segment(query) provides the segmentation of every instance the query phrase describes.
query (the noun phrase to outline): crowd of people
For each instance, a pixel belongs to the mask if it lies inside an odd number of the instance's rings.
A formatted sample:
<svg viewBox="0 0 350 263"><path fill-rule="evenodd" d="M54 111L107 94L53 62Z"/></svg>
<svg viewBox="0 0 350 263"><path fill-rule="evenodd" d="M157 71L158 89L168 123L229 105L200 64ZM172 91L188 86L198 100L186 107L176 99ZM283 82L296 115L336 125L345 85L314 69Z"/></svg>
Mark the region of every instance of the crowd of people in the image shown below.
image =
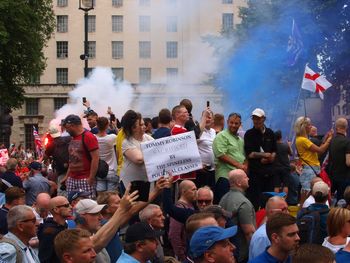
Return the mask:
<svg viewBox="0 0 350 263"><path fill-rule="evenodd" d="M251 113L252 128L243 131L240 113L230 113L225 124L224 114L214 114L208 106L197 121L192 115L192 101L184 99L171 110L162 108L156 118L143 118L141 114L129 109L119 122L108 106L109 118L100 116L85 101L86 110L82 116L72 114L65 117L59 126L51 125L48 130L48 142L42 158L35 158L34 153L12 145L9 150L10 157L0 174L0 191L5 198L0 210L0 262L48 263L63 262L67 263L110 262L124 263L195 262L239 263L278 262L314 262L325 263L350 261L350 141L347 137L348 123L343 117L335 121L335 129L320 137L310 119L304 116L295 121L295 143L283 141L282 131L275 131L265 126L266 115L263 109L257 108ZM184 174L164 176L151 184L148 180L141 143L183 133L194 131L202 164L201 169ZM89 127L84 129L84 118Z"/></svg>

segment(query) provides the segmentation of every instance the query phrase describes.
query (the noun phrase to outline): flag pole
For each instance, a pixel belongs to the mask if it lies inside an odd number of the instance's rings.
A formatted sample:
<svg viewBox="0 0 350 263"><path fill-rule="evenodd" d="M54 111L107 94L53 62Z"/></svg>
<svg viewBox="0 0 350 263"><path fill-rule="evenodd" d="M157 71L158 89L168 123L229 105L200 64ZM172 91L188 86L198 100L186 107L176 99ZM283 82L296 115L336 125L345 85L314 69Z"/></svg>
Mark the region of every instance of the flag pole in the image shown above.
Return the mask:
<svg viewBox="0 0 350 263"><path fill-rule="evenodd" d="M297 99L294 112L291 124L290 131L288 139L290 139L292 136L294 123L296 118L296 116L298 109L300 99L302 90L302 85L300 85L299 93ZM304 106L305 118L306 116L306 112L305 101L305 97L304 100ZM294 135L291 141L293 142L295 137ZM303 75L302 82L304 77L304 72ZM306 67L308 63L306 63L305 67ZM304 71L305 73L305 68Z"/></svg>

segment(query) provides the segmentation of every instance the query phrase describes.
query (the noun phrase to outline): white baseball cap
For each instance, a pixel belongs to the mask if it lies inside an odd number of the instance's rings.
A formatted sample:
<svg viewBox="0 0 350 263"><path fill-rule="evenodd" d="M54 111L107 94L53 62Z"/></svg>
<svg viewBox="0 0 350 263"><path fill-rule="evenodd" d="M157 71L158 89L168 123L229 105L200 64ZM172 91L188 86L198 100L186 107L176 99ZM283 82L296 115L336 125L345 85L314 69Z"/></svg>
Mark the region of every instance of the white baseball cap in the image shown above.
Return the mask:
<svg viewBox="0 0 350 263"><path fill-rule="evenodd" d="M264 110L260 109L261 108L256 108L252 113L251 115L254 116L260 117L264 117L266 116Z"/></svg>
<svg viewBox="0 0 350 263"><path fill-rule="evenodd" d="M105 209L106 204L103 204L99 205L96 201L89 199L82 199L76 204L75 209L78 214L92 214L99 213L104 207Z"/></svg>
<svg viewBox="0 0 350 263"><path fill-rule="evenodd" d="M327 196L329 193L329 187L325 182L321 181L315 183L312 189L312 193L314 196L317 192L321 192L323 196Z"/></svg>

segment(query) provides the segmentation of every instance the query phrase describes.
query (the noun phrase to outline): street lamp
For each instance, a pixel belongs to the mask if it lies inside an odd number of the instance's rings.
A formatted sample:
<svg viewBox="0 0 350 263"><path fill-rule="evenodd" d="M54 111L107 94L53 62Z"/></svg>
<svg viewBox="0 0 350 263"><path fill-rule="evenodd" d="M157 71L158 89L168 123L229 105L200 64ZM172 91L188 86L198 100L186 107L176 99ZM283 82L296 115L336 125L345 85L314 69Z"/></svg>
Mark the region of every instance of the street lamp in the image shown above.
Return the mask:
<svg viewBox="0 0 350 263"><path fill-rule="evenodd" d="M80 59L85 61L84 70L84 77L87 77L88 73L88 28L88 11L94 9L94 0L79 0L79 9L84 11L84 31L85 35L84 40L84 54L80 55Z"/></svg>

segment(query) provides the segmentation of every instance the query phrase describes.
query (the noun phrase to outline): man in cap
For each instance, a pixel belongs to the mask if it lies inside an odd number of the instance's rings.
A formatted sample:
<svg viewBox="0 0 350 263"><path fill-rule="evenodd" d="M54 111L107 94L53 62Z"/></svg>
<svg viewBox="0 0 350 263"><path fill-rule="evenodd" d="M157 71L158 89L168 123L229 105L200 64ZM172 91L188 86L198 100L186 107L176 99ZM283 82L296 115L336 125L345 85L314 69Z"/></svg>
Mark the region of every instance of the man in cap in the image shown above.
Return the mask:
<svg viewBox="0 0 350 263"><path fill-rule="evenodd" d="M50 194L51 186L52 185L53 187L54 182L48 182L50 181L41 174L42 164L38 162L34 161L28 166L31 170L31 172L29 176L24 179L23 183L23 187L26 191L26 204L31 206L35 203L37 195L41 193L46 193Z"/></svg>
<svg viewBox="0 0 350 263"><path fill-rule="evenodd" d="M68 150L69 152L69 167L66 175L62 182L66 182L68 194L76 189L82 189L85 191L90 193L90 198L94 198L96 194L96 181L95 176L98 168L99 158L98 143L96 137L90 132L84 130L80 117L72 114L67 116L64 120L63 123L67 131L72 137Z"/></svg>
<svg viewBox="0 0 350 263"><path fill-rule="evenodd" d="M53 139L53 140L46 145L44 156L44 160L48 159L52 159L52 167L57 177L58 190L57 188L58 195L66 195L66 191L61 189L61 181L65 176L68 168L69 158L68 147L71 140L71 136L61 136L61 132L59 130L57 126L51 125L48 130L48 132Z"/></svg>
<svg viewBox="0 0 350 263"><path fill-rule="evenodd" d="M228 239L233 236L237 233L237 225L226 229L216 226L206 226L198 229L193 235L190 242L190 253L195 263L219 262L228 263L232 263L236 262L236 261L233 255L235 247Z"/></svg>
<svg viewBox="0 0 350 263"><path fill-rule="evenodd" d="M90 193L88 192L86 192L81 189L80 189L78 190L77 190L70 192L68 196L68 200L72 207L74 208L79 201L83 199L87 199L88 198Z"/></svg>
<svg viewBox="0 0 350 263"><path fill-rule="evenodd" d="M79 201L75 207L75 217L76 227L80 229L85 229L91 233L91 238L93 242L94 248L97 254L96 258L96 262L110 262L110 258L106 248L105 248L117 232L119 227L130 219L131 214L130 213L130 203L132 205L136 193L132 193L130 196L131 197L130 202L124 202L129 197L128 192L126 192L122 199L118 208L110 219L103 225L101 224L102 216L101 211L106 208L106 204L99 204L95 201L90 199L84 199Z"/></svg>
<svg viewBox="0 0 350 263"><path fill-rule="evenodd" d="M260 205L259 202L262 192L266 192L273 191L273 178L274 168L273 164L275 159L277 147L275 136L273 131L265 126L266 115L262 109L256 108L252 113L253 127L246 132L244 136L244 145L245 153L248 159L250 186L247 193L248 197L257 211Z"/></svg>
<svg viewBox="0 0 350 263"><path fill-rule="evenodd" d="M304 214L317 211L319 213L320 219L320 234L318 242L320 244L323 242L324 238L328 236L327 231L327 218L330 210L329 209L328 205L326 203L328 199L330 190L328 185L324 182L323 181L319 181L313 185L312 191L312 195L315 199L315 203L311 204L306 208L304 208L298 212L298 217L296 218L300 219Z"/></svg>
<svg viewBox="0 0 350 263"><path fill-rule="evenodd" d="M117 263L134 262L148 262L156 256L158 243L158 237L162 235L163 232L154 230L149 224L145 222L137 223L130 225L126 232L125 239L124 250L121 255L117 261Z"/></svg>

